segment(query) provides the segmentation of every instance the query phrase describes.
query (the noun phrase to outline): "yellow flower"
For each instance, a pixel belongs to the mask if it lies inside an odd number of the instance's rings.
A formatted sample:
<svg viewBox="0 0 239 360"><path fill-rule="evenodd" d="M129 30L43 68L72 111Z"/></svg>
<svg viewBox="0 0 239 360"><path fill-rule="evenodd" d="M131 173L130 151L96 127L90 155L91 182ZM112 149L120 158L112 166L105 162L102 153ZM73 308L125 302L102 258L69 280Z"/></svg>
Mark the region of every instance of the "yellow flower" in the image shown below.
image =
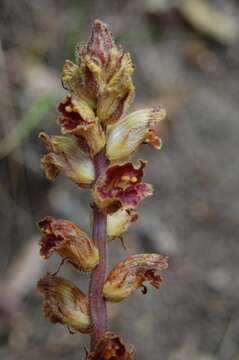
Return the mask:
<svg viewBox="0 0 239 360"><path fill-rule="evenodd" d="M105 282L103 290L103 294L106 300L113 302L118 302L123 300L129 296L136 289L145 282L149 283L156 288L160 287L162 279L158 273L162 270L167 269L168 266L167 261L167 257L164 257L158 254L139 254L130 256L116 265L109 274Z"/></svg>
<svg viewBox="0 0 239 360"><path fill-rule="evenodd" d="M121 208L116 212L112 214L107 216L107 232L108 240L112 240L116 238L121 236L122 234L128 230L128 228L131 224L132 223L137 220L138 216L137 212L133 209L127 208Z"/></svg>
<svg viewBox="0 0 239 360"><path fill-rule="evenodd" d="M42 132L38 135L44 141L46 148L51 152L44 156L41 161L42 166L45 171L46 175L50 180L54 180L58 175L61 172L69 178L78 185L84 187L89 187L95 179L95 173L93 161L90 158L90 157L83 152L77 142L76 138L65 136L50 136Z"/></svg>
<svg viewBox="0 0 239 360"><path fill-rule="evenodd" d="M58 219L51 217L46 217L39 222L39 225L42 235L40 242L40 254L46 259L50 257L53 252L57 252L63 259L66 259L75 266L85 271L90 271L99 263L99 255L98 250L93 243L89 236L76 225L68 220Z"/></svg>
<svg viewBox="0 0 239 360"><path fill-rule="evenodd" d="M57 323L64 324L75 330L85 333L90 332L90 319L88 311L88 301L86 295L72 283L64 278L47 274L41 279L40 279L37 285L39 291L44 298L43 311L46 318L52 323Z"/></svg>
<svg viewBox="0 0 239 360"><path fill-rule="evenodd" d="M161 147L161 140L156 136L157 127L160 121L166 117L166 111L161 107L154 108L136 111L121 119L114 125L109 129L107 142L106 149L106 154L109 160L113 162L121 162L126 160L137 150L138 146L142 143L147 143L158 149Z"/></svg>

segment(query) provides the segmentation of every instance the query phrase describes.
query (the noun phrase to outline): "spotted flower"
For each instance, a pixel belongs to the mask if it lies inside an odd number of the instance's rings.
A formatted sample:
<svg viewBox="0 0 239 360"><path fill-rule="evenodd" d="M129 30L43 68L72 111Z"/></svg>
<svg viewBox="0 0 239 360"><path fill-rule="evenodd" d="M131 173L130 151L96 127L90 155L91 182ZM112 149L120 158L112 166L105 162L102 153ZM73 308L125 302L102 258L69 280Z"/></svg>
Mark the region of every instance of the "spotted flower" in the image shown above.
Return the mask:
<svg viewBox="0 0 239 360"><path fill-rule="evenodd" d="M39 222L39 225L42 235L40 242L40 253L43 258L47 259L51 256L53 252L57 252L63 259L66 259L75 266L85 271L90 271L96 266L99 260L99 254L97 249L88 235L76 225L68 220L56 219L53 217L46 217Z"/></svg>
<svg viewBox="0 0 239 360"><path fill-rule="evenodd" d="M161 276L158 274L162 270L167 269L167 258L162 256L158 254L140 254L136 255L130 256L116 265L109 274L105 282L103 290L104 297L109 301L118 302L126 298L135 290L141 285L145 282L147 282L156 288L160 287L162 280Z"/></svg>
<svg viewBox="0 0 239 360"><path fill-rule="evenodd" d="M86 333L90 331L90 319L88 311L88 301L86 295L72 283L64 278L51 275L48 272L44 277L39 280L37 286L39 291L44 298L43 307L43 312L46 318L52 323L58 323L66 325L73 329L83 333Z"/></svg>
<svg viewBox="0 0 239 360"><path fill-rule="evenodd" d="M128 207L135 208L143 198L152 194L152 189L151 185L142 182L143 172L146 163L141 160L136 164L128 163L121 165L112 166L108 168L104 176L99 178L94 187L93 192L94 201L101 210L107 213L112 213L123 207Z"/></svg>
<svg viewBox="0 0 239 360"><path fill-rule="evenodd" d="M83 187L87 187L91 185L95 178L95 172L93 163L89 156L84 153L79 146L76 139L71 137L65 136L50 136L42 132L38 135L44 143L46 147L50 152L42 158L41 163L47 177L51 180L55 180L59 173L61 172L69 178L78 185Z"/></svg>
<svg viewBox="0 0 239 360"><path fill-rule="evenodd" d="M127 160L137 149L141 143L148 143L158 150L161 146L161 142L160 138L156 134L157 128L160 121L166 116L166 112L161 106L153 108L136 111L123 118L110 128L108 135L107 143L106 148L106 152L108 159L114 162L118 162Z"/></svg>

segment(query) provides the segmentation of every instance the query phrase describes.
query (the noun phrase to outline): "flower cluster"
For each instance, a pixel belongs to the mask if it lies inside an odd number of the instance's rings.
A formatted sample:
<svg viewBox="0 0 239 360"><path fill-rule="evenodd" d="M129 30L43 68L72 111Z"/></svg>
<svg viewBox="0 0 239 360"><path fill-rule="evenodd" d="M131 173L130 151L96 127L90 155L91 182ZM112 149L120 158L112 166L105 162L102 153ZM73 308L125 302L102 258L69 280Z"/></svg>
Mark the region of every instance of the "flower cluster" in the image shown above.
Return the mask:
<svg viewBox="0 0 239 360"><path fill-rule="evenodd" d="M158 124L167 114L161 106L136 111L128 115L124 115L134 98L135 91L132 79L134 69L130 55L116 46L106 25L96 19L91 36L87 44L77 49L77 62L66 61L63 69L62 80L63 86L69 92L67 96L58 106L59 115L57 119L62 135L52 136L43 133L39 135L49 153L42 157L42 166L48 179L54 180L61 172L78 186L90 189L93 201L95 214L92 237L71 221L47 216L38 223L42 236L40 242L40 254L46 260L55 252L62 258L62 262L66 261L81 271L91 272L91 283L97 284L91 288L88 296L73 284L67 280L54 274L47 273L38 283L38 289L44 299L43 310L47 319L54 323L60 323L82 333L90 333L93 338L91 351L87 356L87 360L108 359L133 359L119 336L107 331L106 326L97 322L97 312L101 311L97 304L108 301L119 302L127 297L146 282L158 289L163 281L159 273L167 267L167 258L158 254L139 254L127 257L116 265L102 281L102 276L97 269L106 269L107 242L120 237L138 217L136 209L142 199L153 194L152 186L143 181L145 161L141 160L131 163L130 158L141 144L148 144L159 150L161 146L161 139L157 136ZM103 314L98 314L99 320Z"/></svg>

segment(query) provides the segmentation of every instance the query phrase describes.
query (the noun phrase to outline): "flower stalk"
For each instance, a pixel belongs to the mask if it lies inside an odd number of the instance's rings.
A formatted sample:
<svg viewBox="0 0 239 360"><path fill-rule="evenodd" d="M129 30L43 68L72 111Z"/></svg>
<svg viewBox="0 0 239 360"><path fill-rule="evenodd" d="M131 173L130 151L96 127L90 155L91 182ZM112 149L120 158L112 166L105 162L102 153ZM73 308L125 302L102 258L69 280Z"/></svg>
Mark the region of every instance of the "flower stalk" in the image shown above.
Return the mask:
<svg viewBox="0 0 239 360"><path fill-rule="evenodd" d="M161 105L152 108L136 111L126 116L125 114L133 100L135 93L132 77L134 67L129 53L125 53L122 48L117 47L106 25L97 19L93 25L92 34L86 45L80 46L77 50L77 65L66 59L63 70L62 79L63 87L70 92L58 106L59 115L57 121L63 135L51 136L41 132L40 137L49 153L43 156L41 163L48 180L55 180L60 173L64 175L80 188L91 191L93 217L92 236L71 221L48 216L38 222L42 237L40 241L40 255L47 261L54 252L62 258L60 268L53 274L47 273L38 283L38 289L43 298L43 314L52 323L65 325L70 329L90 335L91 345L85 360L132 360L132 351L128 349L119 335L108 331L107 301L116 303L121 302L141 287L146 294L145 282L157 289L161 287L162 280L161 271L168 268L167 257L159 254L139 254L128 256L113 267L111 271L107 273L108 243L118 238L122 241L122 237L132 223L138 219L137 207L143 199L153 194L153 186L143 181L146 160L131 162L130 158L142 144L147 144L157 149L161 149L161 140L157 134L159 122L166 116L166 112ZM81 291L74 283L57 275L62 265L68 263L81 271L90 273L88 295Z"/></svg>
<svg viewBox="0 0 239 360"><path fill-rule="evenodd" d="M99 262L95 269L92 271L91 276L89 290L89 299L90 315L92 324L91 339L91 351L93 351L97 343L107 330L107 319L106 302L103 296L103 290L107 267L107 216L98 208L96 204L93 204L93 227L92 238L99 252ZM103 175L107 167L108 162L103 149L94 159L96 177Z"/></svg>

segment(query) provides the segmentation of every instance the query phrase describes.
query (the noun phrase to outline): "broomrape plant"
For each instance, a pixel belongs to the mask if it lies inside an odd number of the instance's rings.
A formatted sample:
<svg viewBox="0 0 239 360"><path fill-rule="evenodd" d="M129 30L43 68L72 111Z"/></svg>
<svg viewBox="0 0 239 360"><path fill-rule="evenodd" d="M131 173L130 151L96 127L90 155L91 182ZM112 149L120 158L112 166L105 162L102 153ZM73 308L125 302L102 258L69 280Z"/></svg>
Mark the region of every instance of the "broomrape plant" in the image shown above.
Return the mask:
<svg viewBox="0 0 239 360"><path fill-rule="evenodd" d="M118 335L108 331L106 302L121 302L146 282L159 289L162 281L160 274L161 270L167 269L167 258L159 254L139 254L127 257L121 261L107 274L108 242L120 237L138 217L136 208L145 197L152 195L152 185L143 182L144 170L146 162L142 160L132 163L129 159L136 151L141 144L148 144L159 150L161 146L161 140L156 134L159 122L167 116L165 110L160 106L136 111L126 116L125 114L134 98L135 90L132 80L132 76L134 68L130 55L115 45L113 38L106 25L97 19L93 25L92 34L87 44L77 48L77 65L66 59L63 71L62 80L63 86L69 93L58 107L59 115L57 121L63 135L50 136L42 132L39 136L49 152L42 159L42 166L48 178L53 181L61 172L80 187L90 189L93 201L93 226L92 237L71 221L47 216L38 223L42 236L40 242L40 254L46 260L55 252L62 258L62 262L66 261L81 271L91 272L88 296L71 282L57 275L58 271L53 274L47 273L38 283L38 289L43 297L43 313L50 322L64 324L71 329L91 335L91 350L86 356L86 360L132 360L132 354Z"/></svg>

